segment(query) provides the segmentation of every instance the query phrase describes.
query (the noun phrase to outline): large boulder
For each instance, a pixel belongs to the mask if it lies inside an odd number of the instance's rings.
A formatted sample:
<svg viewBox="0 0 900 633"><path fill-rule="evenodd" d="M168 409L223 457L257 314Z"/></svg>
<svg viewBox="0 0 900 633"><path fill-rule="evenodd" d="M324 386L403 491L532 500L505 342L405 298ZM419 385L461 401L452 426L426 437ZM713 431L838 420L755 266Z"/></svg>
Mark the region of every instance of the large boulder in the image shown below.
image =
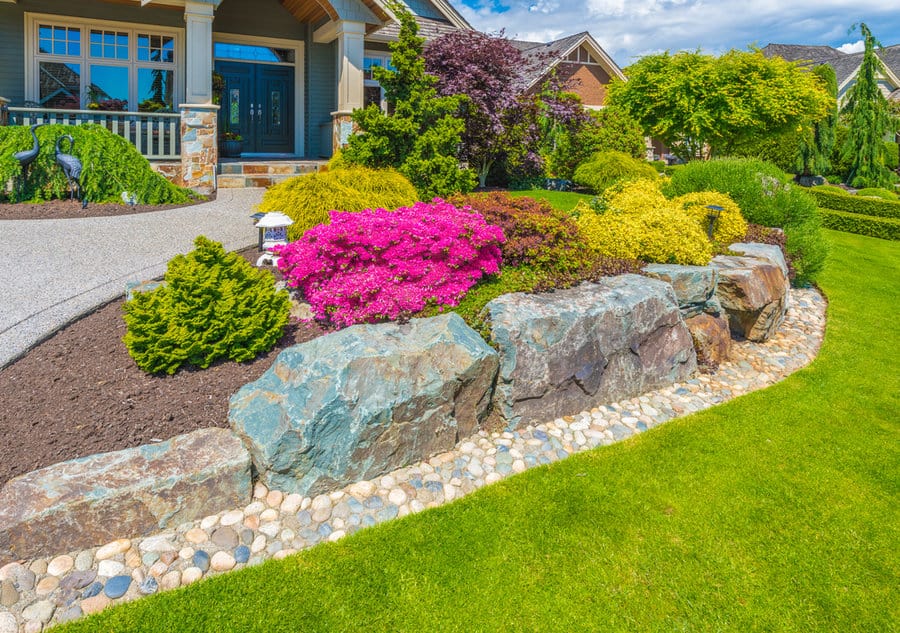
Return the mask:
<svg viewBox="0 0 900 633"><path fill-rule="evenodd" d="M500 351L501 362L494 402L510 429L584 411L604 402L611 402L685 379L694 373L697 367L691 337L681 317L673 288L666 282L636 275L623 275L548 294L508 294L491 301L485 308L490 318L492 339Z"/></svg>
<svg viewBox="0 0 900 633"><path fill-rule="evenodd" d="M704 313L686 319L685 323L693 339L699 366L708 370L714 370L723 362L727 360L730 353L732 342L728 320L723 316L715 316Z"/></svg>
<svg viewBox="0 0 900 633"><path fill-rule="evenodd" d="M758 342L766 341L775 333L783 321L788 305L789 282L784 268L767 258L742 256L717 256L711 262L719 271L719 282L715 293L728 317L730 329L735 336Z"/></svg>
<svg viewBox="0 0 900 633"><path fill-rule="evenodd" d="M458 440L479 431L486 417L499 362L497 353L455 313L428 319L414 319L405 324L357 325L287 349L280 354L271 368L257 381L245 386L231 398L229 419L232 426L248 446L261 480L276 489L303 494L315 494L373 477L452 448Z"/></svg>
<svg viewBox="0 0 900 633"><path fill-rule="evenodd" d="M643 272L650 277L668 282L672 285L678 304L685 319L707 312L718 313L719 307L714 297L718 278L718 273L716 268L709 266L686 266L671 264L649 264L643 268Z"/></svg>
<svg viewBox="0 0 900 633"><path fill-rule="evenodd" d="M764 260L777 266L781 269L786 278L790 275L786 260L782 251L778 246L760 243L734 243L729 246L729 250L745 256Z"/></svg>
<svg viewBox="0 0 900 633"><path fill-rule="evenodd" d="M28 473L9 481L0 491L0 562L92 547L120 538L141 536L247 503L251 495L250 457L239 439L227 429L204 429L160 443L68 461Z"/></svg>

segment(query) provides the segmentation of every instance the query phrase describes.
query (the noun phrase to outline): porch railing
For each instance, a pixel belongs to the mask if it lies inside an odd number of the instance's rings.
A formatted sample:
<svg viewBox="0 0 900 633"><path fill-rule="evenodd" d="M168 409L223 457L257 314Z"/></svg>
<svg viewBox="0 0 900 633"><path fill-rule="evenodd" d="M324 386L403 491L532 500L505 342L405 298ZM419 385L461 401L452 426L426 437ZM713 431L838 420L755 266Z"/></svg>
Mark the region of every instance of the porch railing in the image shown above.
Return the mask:
<svg viewBox="0 0 900 633"><path fill-rule="evenodd" d="M132 143L142 155L151 160L180 160L181 143L180 124L180 114L172 113L127 112L88 110L60 110L30 107L9 107L10 123L29 126L36 123L79 125L91 123L101 125Z"/></svg>

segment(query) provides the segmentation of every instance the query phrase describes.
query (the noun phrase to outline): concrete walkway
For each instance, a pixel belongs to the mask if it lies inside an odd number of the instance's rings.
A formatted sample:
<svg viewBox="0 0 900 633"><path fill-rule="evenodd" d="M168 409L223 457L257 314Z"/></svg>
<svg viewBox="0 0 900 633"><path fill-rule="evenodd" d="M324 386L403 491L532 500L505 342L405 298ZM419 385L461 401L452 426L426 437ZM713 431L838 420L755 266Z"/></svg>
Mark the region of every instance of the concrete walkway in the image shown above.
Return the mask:
<svg viewBox="0 0 900 633"><path fill-rule="evenodd" d="M196 235L203 235L220 242L230 251L256 243L256 232L249 217L262 197L263 189L221 189L215 201L184 208L134 215L64 220L28 220L0 221L0 368L4 367L66 324L124 293L125 282L155 278L164 274L168 260L177 254L190 252Z"/></svg>

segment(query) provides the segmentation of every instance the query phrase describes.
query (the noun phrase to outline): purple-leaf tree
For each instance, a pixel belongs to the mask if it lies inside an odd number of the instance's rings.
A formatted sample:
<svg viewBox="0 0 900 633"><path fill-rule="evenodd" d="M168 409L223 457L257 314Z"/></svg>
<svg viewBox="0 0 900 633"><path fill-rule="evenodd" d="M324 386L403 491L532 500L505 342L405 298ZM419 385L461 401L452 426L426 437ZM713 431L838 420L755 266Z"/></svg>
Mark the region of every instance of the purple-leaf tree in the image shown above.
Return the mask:
<svg viewBox="0 0 900 633"><path fill-rule="evenodd" d="M492 36L473 31L456 31L438 38L427 45L424 51L427 71L438 77L437 91L443 96L464 94L469 97L460 157L476 170L482 188L492 166L500 159L522 156L536 156L540 143L539 125L528 125L523 120L535 116L534 99L526 95L527 77L543 63L542 59L526 58L503 34ZM538 133L522 133L532 129Z"/></svg>

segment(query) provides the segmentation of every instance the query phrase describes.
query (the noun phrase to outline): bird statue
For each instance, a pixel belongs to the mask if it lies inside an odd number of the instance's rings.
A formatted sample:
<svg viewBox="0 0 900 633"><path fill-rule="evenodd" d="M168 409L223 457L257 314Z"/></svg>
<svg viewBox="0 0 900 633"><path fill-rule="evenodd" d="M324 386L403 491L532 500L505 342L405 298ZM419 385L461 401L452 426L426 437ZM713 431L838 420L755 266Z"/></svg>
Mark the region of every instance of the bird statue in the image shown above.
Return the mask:
<svg viewBox="0 0 900 633"><path fill-rule="evenodd" d="M30 130L33 140L33 145L31 149L18 152L13 155L14 159L19 162L22 171L20 177L18 185L18 193L17 198L23 194L28 175L28 169L38 156L40 152L40 143L35 131L39 127L46 124L42 123L31 125Z"/></svg>
<svg viewBox="0 0 900 633"><path fill-rule="evenodd" d="M67 180L70 192L70 199L74 198L77 189L78 194L78 198L82 203L82 208L86 208L87 202L83 195L83 191L80 181L83 169L82 163L78 158L71 154L62 153L61 144L66 138L69 142L69 152L74 151L75 139L70 135L63 135L56 140L56 162L60 165Z"/></svg>

